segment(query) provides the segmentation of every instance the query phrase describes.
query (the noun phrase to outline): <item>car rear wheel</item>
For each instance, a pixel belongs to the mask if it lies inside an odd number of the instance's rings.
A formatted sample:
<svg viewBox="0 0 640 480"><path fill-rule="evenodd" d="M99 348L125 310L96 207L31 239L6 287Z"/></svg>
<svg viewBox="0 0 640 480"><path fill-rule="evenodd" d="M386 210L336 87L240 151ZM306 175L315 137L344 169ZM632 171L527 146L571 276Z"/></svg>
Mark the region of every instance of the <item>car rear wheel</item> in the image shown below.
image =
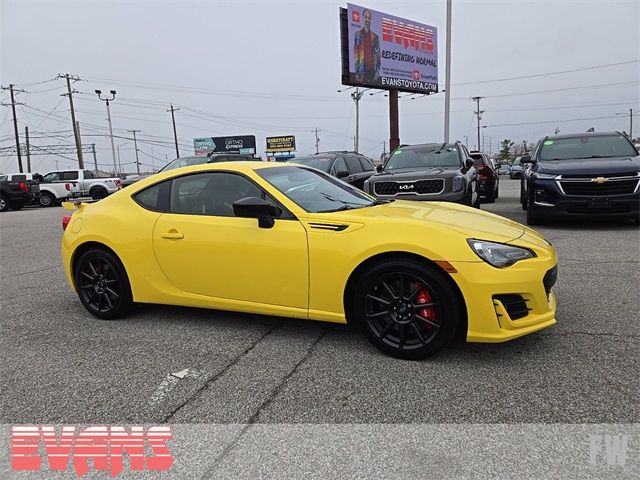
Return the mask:
<svg viewBox="0 0 640 480"><path fill-rule="evenodd" d="M9 208L9 202L7 198L3 195L1 196L0 197L0 212L4 212L8 210Z"/></svg>
<svg viewBox="0 0 640 480"><path fill-rule="evenodd" d="M42 193L38 201L39 201L39 205L43 207L50 207L55 205L56 204L56 200L55 196L48 192L42 192Z"/></svg>
<svg viewBox="0 0 640 480"><path fill-rule="evenodd" d="M111 252L101 249L91 249L82 254L76 265L74 274L75 284L81 303L91 314L99 318L109 320L122 318L131 310L133 303L131 290L127 274L120 260Z"/></svg>
<svg viewBox="0 0 640 480"><path fill-rule="evenodd" d="M357 286L353 297L356 320L368 340L381 351L393 357L414 360L426 358L438 352L451 341L460 322L460 310L456 296L443 274L428 266L405 260L387 260L374 266L362 277Z"/></svg>

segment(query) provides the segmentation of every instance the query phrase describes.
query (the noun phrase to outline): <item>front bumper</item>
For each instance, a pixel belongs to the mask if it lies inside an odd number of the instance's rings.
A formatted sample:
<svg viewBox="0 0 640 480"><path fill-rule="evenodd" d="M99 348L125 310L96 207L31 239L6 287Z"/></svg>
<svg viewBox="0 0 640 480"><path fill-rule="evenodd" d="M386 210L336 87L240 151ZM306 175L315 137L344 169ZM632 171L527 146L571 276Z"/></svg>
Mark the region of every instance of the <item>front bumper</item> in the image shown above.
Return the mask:
<svg viewBox="0 0 640 480"><path fill-rule="evenodd" d="M394 195L382 195L373 193L373 188L372 186L364 190L368 193L380 199L391 199L417 201L444 201L448 202L461 203L465 197L465 191L456 192L446 191L436 194L426 194L422 195L410 193L401 193Z"/></svg>
<svg viewBox="0 0 640 480"><path fill-rule="evenodd" d="M458 272L450 275L458 285L466 301L468 325L467 342L495 343L504 342L553 326L556 322L556 299L553 292L545 282L545 276L549 279L557 261L554 253L552 257L543 258L539 257L518 262L510 267L500 269L483 262L450 262ZM520 296L527 307L527 315L515 319L511 318L505 305L498 299L504 296Z"/></svg>
<svg viewBox="0 0 640 480"><path fill-rule="evenodd" d="M640 215L640 189L636 188L634 193L606 195L597 194L589 195L570 195L561 190L557 181L536 179L529 187L532 191L533 203L527 206L533 209L537 217L550 218L570 217L575 218L615 217L636 218Z"/></svg>

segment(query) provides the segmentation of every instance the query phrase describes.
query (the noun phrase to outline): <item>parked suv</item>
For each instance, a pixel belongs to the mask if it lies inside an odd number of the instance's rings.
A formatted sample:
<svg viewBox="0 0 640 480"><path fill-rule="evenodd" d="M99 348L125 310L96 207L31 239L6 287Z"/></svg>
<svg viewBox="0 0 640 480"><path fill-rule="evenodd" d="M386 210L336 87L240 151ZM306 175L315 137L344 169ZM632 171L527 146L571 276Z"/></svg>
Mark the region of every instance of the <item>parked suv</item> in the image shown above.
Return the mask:
<svg viewBox="0 0 640 480"><path fill-rule="evenodd" d="M330 152L324 152L313 155L291 159L290 162L308 166L315 168L332 175L360 189L363 189L365 181L375 173L375 168L371 159L355 152L341 151L334 151Z"/></svg>
<svg viewBox="0 0 640 480"><path fill-rule="evenodd" d="M470 156L474 161L474 166L478 174L479 195L485 197L487 202L493 203L499 194L499 176L492 159L484 153L475 151L471 151Z"/></svg>
<svg viewBox="0 0 640 480"><path fill-rule="evenodd" d="M478 178L473 159L469 157L469 152L461 142L454 143L435 143L415 145L405 145L398 147L384 164L377 167L379 173L372 176L365 184L365 191L379 198L394 198L410 200L431 200L455 202L479 208Z"/></svg>
<svg viewBox="0 0 640 480"><path fill-rule="evenodd" d="M545 137L539 142L530 157L522 157L521 162L530 166L525 169L521 183L521 207L527 211L527 223L532 226L546 219L571 216L580 218L611 217L633 218L638 224L640 220L640 156L634 146L622 132L599 132Z"/></svg>
<svg viewBox="0 0 640 480"><path fill-rule="evenodd" d="M39 185L37 181L33 179L19 178L14 178L20 175L0 175L0 213L10 209L17 210L21 209L26 204L31 203L36 199L39 194Z"/></svg>

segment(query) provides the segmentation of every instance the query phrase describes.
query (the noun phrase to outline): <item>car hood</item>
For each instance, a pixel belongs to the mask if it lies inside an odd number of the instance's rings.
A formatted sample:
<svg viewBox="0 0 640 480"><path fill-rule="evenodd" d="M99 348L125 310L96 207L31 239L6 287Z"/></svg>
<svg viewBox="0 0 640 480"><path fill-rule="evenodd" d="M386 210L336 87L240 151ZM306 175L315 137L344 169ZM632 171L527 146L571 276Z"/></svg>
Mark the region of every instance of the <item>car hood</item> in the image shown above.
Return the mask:
<svg viewBox="0 0 640 480"><path fill-rule="evenodd" d="M551 161L539 161L538 172L543 173L559 175L566 174L597 175L602 174L626 174L640 172L640 155L633 157L592 158L584 159L575 159Z"/></svg>
<svg viewBox="0 0 640 480"><path fill-rule="evenodd" d="M366 208L337 212L329 215L335 215L332 219L366 224L368 219L403 220L435 225L455 231L469 238L474 238L507 243L520 238L525 232L525 227L518 223L488 212L473 208L448 202L426 202L404 201L400 200Z"/></svg>
<svg viewBox="0 0 640 480"><path fill-rule="evenodd" d="M432 167L430 168L422 168L391 171L385 171L377 173L370 177L369 182L383 181L408 181L428 177L450 177L455 175L460 172L460 167Z"/></svg>

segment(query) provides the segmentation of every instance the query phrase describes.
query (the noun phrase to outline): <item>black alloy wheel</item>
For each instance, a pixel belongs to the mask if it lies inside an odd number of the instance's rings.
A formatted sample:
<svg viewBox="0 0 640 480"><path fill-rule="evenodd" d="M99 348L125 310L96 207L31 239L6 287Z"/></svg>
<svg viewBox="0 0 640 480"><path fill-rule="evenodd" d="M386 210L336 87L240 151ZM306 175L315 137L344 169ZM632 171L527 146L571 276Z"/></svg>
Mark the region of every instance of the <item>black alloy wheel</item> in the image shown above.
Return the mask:
<svg viewBox="0 0 640 480"><path fill-rule="evenodd" d="M96 317L109 320L123 317L128 313L133 304L130 286L126 272L119 259L109 251L100 249L93 249L83 253L76 265L74 277L77 291L80 299L85 308Z"/></svg>
<svg viewBox="0 0 640 480"><path fill-rule="evenodd" d="M8 210L9 208L9 200L3 195L1 196L0 197L0 212L4 212Z"/></svg>
<svg viewBox="0 0 640 480"><path fill-rule="evenodd" d="M39 198L38 202L40 206L45 207L50 207L55 205L56 204L56 200L55 196L48 192L42 192L41 196Z"/></svg>
<svg viewBox="0 0 640 480"><path fill-rule="evenodd" d="M390 260L378 264L368 271L360 282L355 295L355 311L359 325L371 343L384 352L393 357L413 360L425 358L436 353L449 343L455 334L460 317L458 304L450 286L442 274L431 267L404 260Z"/></svg>
<svg viewBox="0 0 640 480"><path fill-rule="evenodd" d="M107 197L108 193L106 189L101 187L97 188L94 188L90 193L91 196L93 200L99 200Z"/></svg>

